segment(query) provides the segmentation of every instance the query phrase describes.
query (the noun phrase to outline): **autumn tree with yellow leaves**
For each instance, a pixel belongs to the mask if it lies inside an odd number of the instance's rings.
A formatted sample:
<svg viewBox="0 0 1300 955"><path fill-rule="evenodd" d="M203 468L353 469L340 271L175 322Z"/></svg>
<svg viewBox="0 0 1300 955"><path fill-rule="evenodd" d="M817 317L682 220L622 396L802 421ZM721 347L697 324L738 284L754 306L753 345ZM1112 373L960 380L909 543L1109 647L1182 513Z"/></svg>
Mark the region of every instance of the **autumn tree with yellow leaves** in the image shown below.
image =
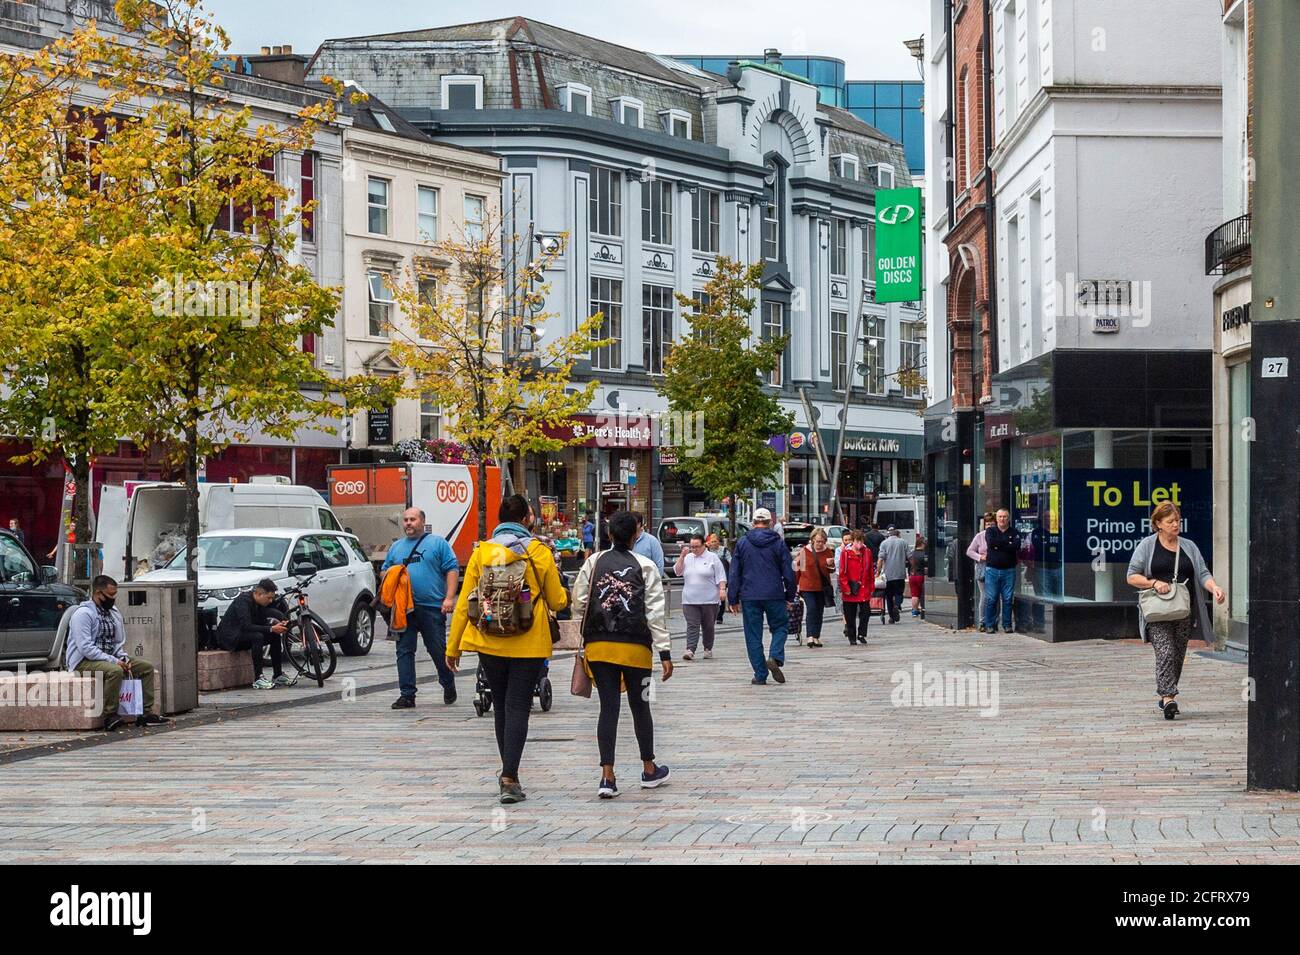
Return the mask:
<svg viewBox="0 0 1300 955"><path fill-rule="evenodd" d="M467 447L477 460L478 526L480 540L487 537L486 460L511 452L554 452L578 440L552 437L588 408L599 382L574 383L573 374L576 363L613 340L597 338L604 317L599 313L579 322L575 331L566 335L554 333L560 316L542 311L549 288L543 276L559 254L566 237L559 237L538 256L508 273L501 249L529 247L517 237L503 236L499 217L491 217L475 233L429 245L428 261L443 263L436 298L421 294L419 263L391 285L400 320L393 332L392 354L410 373L407 395L435 399L450 413L449 435Z"/></svg>

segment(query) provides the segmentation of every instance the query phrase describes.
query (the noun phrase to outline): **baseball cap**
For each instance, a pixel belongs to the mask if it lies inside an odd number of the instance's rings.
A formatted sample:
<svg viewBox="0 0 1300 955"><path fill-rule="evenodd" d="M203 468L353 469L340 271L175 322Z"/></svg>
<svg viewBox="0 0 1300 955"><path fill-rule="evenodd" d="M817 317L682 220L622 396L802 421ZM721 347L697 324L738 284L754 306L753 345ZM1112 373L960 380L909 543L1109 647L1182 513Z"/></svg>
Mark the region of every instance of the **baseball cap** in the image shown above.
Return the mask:
<svg viewBox="0 0 1300 955"><path fill-rule="evenodd" d="M772 518L771 512L765 508L757 508L753 514L753 520L756 522L771 522Z"/></svg>

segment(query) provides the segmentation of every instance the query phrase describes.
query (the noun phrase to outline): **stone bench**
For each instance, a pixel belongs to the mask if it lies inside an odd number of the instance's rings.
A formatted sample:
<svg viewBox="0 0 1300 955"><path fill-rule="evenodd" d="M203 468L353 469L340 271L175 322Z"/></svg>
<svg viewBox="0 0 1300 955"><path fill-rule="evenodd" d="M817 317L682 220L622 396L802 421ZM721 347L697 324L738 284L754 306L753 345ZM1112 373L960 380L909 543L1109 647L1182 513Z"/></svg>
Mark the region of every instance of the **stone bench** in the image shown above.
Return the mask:
<svg viewBox="0 0 1300 955"><path fill-rule="evenodd" d="M102 729L104 721L100 685L92 675L60 671L34 671L25 673L0 672L0 731L81 731ZM161 708L161 694L157 694L154 709L157 714Z"/></svg>
<svg viewBox="0 0 1300 955"><path fill-rule="evenodd" d="M254 680L254 671L251 653L247 651L236 651L207 650L198 652L198 666L197 673L199 692L208 692L250 687Z"/></svg>

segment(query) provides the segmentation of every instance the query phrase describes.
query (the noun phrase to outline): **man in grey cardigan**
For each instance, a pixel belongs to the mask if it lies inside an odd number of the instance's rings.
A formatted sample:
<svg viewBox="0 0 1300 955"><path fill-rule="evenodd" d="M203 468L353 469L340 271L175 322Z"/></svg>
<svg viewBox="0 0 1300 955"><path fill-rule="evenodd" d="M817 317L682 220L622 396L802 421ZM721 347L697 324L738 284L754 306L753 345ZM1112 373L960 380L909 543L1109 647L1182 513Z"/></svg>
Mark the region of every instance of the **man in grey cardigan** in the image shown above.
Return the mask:
<svg viewBox="0 0 1300 955"><path fill-rule="evenodd" d="M144 714L136 719L137 725L160 725L170 721L152 712L157 688L157 673L150 661L128 655L124 648L126 638L124 620L114 605L117 592L117 582L112 578L101 574L92 580L92 599L81 603L70 618L66 646L66 664L69 671L86 674L102 674L103 683L105 730L114 731L124 723L118 713L120 692L124 678L141 679Z"/></svg>

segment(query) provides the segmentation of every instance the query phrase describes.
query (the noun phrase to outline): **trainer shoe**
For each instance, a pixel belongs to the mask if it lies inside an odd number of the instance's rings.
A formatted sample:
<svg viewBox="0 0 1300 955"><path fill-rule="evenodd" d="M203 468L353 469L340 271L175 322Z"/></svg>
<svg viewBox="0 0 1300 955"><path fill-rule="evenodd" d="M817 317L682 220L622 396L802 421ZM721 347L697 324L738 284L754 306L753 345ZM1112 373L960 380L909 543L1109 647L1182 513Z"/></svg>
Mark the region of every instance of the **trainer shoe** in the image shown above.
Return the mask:
<svg viewBox="0 0 1300 955"><path fill-rule="evenodd" d="M689 661L694 659L694 651L688 649L683 653L682 657L683 661Z"/></svg>
<svg viewBox="0 0 1300 955"><path fill-rule="evenodd" d="M415 698L402 695L391 705L391 709L395 710L415 707Z"/></svg>
<svg viewBox="0 0 1300 955"><path fill-rule="evenodd" d="M713 659L713 651L706 649L703 653L703 657L706 659Z"/></svg>
<svg viewBox="0 0 1300 955"><path fill-rule="evenodd" d="M453 687L444 688L444 705L451 705L455 703L457 699L457 692L453 685Z"/></svg>
<svg viewBox="0 0 1300 955"><path fill-rule="evenodd" d="M298 676L290 677L282 673L276 675L272 681L276 687L290 687L295 685L298 681Z"/></svg>
<svg viewBox="0 0 1300 955"><path fill-rule="evenodd" d="M502 804L513 804L523 801L527 798L524 791L518 782L509 783L509 784L499 781L500 794L499 795L499 802Z"/></svg>
<svg viewBox="0 0 1300 955"><path fill-rule="evenodd" d="M252 688L260 690L269 690L274 688L275 684L264 676L261 676L256 679L252 685Z"/></svg>
<svg viewBox="0 0 1300 955"><path fill-rule="evenodd" d="M173 722L173 721L162 716L151 712L147 712L135 719L136 725L143 726L152 726L167 725Z"/></svg>
<svg viewBox="0 0 1300 955"><path fill-rule="evenodd" d="M782 671L782 663L775 660L775 658L769 658L767 661L767 667L770 672L777 683L783 684L787 681Z"/></svg>
<svg viewBox="0 0 1300 955"><path fill-rule="evenodd" d="M120 728L124 723L123 718L115 713L105 718L104 729L107 732L113 732Z"/></svg>
<svg viewBox="0 0 1300 955"><path fill-rule="evenodd" d="M669 775L669 767L662 765L658 765L653 773L648 774L643 772L641 776L641 788L649 789L658 787L666 781Z"/></svg>
<svg viewBox="0 0 1300 955"><path fill-rule="evenodd" d="M761 680L755 677L756 678L751 679L751 685L765 686L767 681Z"/></svg>
<svg viewBox="0 0 1300 955"><path fill-rule="evenodd" d="M616 780L606 779L602 776L599 784L598 795L600 799L613 799L621 794L616 784Z"/></svg>

